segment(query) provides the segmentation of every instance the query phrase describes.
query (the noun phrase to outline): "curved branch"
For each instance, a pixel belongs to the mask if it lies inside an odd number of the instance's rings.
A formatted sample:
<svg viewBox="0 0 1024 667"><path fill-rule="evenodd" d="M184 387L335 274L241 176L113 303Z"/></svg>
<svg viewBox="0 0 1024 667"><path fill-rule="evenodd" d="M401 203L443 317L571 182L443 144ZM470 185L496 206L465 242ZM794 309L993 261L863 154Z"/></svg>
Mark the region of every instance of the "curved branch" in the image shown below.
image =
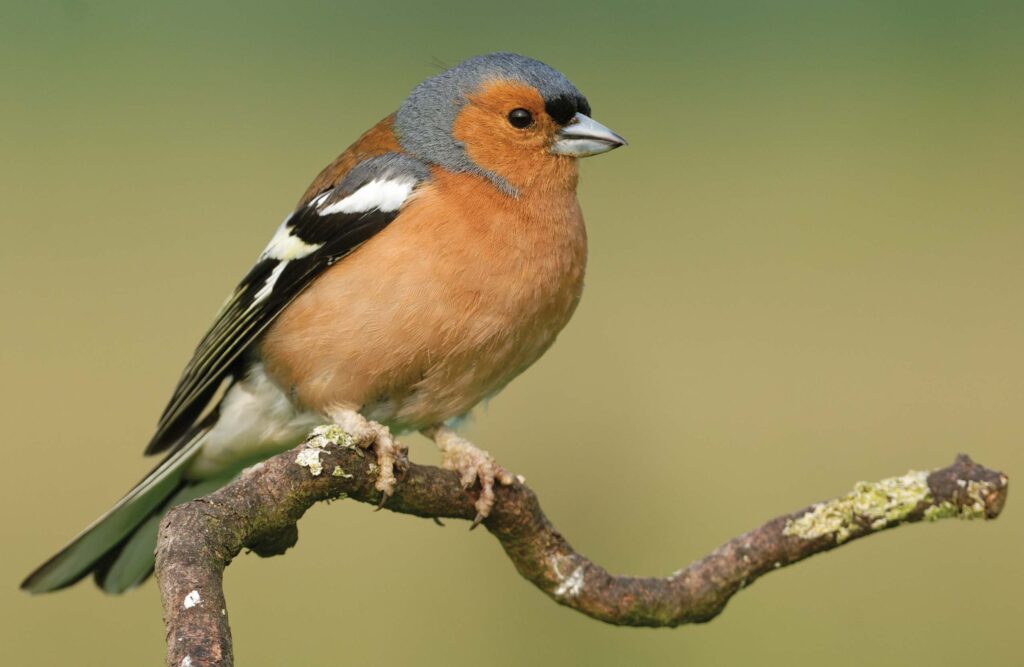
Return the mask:
<svg viewBox="0 0 1024 667"><path fill-rule="evenodd" d="M1009 485L1006 475L986 469L960 454L951 466L930 472L915 472L873 483L861 482L847 495L775 519L718 547L714 552L665 578L643 578L613 575L574 550L544 515L535 494L521 482L497 489L496 507L484 525L499 541L519 573L559 603L597 619L617 625L674 627L681 624L707 622L720 613L731 596L764 574L853 540L907 523L951 517L993 519L1002 511ZM245 547L263 556L280 555L297 541L297 521L315 502L346 497L376 505L381 498L374 488L375 466L356 441L335 427L320 427L302 445L246 470L236 481L207 497L173 508L161 523L156 556L156 573L160 583L168 643L167 666L232 665L231 637L222 585L223 568ZM474 519L474 492L461 489L456 472L402 462L399 486L384 508L427 518Z"/></svg>

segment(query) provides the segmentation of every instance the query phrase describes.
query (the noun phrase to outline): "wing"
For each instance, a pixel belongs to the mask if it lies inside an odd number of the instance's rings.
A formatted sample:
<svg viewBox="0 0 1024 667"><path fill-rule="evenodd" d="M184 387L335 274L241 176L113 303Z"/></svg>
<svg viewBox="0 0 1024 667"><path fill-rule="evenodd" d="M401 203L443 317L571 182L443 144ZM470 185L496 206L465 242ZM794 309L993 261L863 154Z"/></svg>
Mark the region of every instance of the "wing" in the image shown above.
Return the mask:
<svg viewBox="0 0 1024 667"><path fill-rule="evenodd" d="M284 309L326 268L339 261L392 222L414 189L430 176L426 166L414 158L396 153L387 153L366 160L352 168L339 184L321 193L299 208L284 221L253 267L222 308L210 330L197 347L160 419L155 435L146 450L146 454L161 452L174 446L203 413L224 380L237 374L241 356Z"/></svg>

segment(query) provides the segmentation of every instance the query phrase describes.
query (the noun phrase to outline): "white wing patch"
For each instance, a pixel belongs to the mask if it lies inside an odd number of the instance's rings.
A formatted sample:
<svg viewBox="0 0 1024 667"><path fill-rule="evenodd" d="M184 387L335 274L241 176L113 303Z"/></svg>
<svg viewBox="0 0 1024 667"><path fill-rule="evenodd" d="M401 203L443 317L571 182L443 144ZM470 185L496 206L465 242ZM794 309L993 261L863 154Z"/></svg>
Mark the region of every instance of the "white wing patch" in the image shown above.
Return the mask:
<svg viewBox="0 0 1024 667"><path fill-rule="evenodd" d="M254 295L253 301L249 306L250 309L266 299L272 292L275 285L281 274L288 264L288 261L282 261L276 265L264 283Z"/></svg>
<svg viewBox="0 0 1024 667"><path fill-rule="evenodd" d="M273 259L287 261L304 258L321 248L323 244L313 244L307 243L293 234L293 230L288 225L287 219L278 229L262 254L261 259Z"/></svg>
<svg viewBox="0 0 1024 667"><path fill-rule="evenodd" d="M404 178L391 180L372 180L344 199L319 209L318 214L322 216L340 213L361 213L376 209L382 212L391 212L399 209L416 185L417 180Z"/></svg>

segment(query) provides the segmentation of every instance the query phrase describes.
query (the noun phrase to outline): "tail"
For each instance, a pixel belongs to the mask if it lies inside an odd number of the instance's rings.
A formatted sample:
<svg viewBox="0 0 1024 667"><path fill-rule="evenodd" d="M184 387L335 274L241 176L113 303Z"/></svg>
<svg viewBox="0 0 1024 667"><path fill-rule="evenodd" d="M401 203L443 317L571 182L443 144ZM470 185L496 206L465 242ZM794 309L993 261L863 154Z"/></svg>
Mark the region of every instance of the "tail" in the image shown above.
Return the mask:
<svg viewBox="0 0 1024 667"><path fill-rule="evenodd" d="M91 572L95 574L97 584L107 592L120 593L143 582L153 570L155 541L160 518L169 507L205 494L217 487L209 480L195 485L183 479L187 465L199 451L209 425L186 435L184 444L165 459L115 505L54 556L38 568L22 582L21 588L33 593L51 592L72 585ZM216 485L223 484L224 480L217 480Z"/></svg>

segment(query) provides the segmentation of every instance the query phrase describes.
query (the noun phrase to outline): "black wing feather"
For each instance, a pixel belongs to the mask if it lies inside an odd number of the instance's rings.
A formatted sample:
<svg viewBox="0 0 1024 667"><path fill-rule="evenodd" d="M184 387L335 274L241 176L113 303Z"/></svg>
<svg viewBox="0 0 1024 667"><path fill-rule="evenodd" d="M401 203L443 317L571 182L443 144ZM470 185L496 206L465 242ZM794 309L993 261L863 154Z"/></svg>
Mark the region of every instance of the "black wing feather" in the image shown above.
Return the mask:
<svg viewBox="0 0 1024 667"><path fill-rule="evenodd" d="M146 450L146 454L154 454L173 447L200 417L226 377L237 375L242 356L273 321L326 268L342 259L383 229L397 217L401 210L385 211L375 208L359 212L322 215L320 210L347 197L372 180L401 178L419 183L426 179L428 172L422 163L403 155L387 154L367 160L353 168L340 184L298 209L284 223L292 235L307 243L320 245L317 249L304 257L284 260L263 255L240 283L195 351L158 423L157 430ZM265 287L276 271L280 271L268 293Z"/></svg>

